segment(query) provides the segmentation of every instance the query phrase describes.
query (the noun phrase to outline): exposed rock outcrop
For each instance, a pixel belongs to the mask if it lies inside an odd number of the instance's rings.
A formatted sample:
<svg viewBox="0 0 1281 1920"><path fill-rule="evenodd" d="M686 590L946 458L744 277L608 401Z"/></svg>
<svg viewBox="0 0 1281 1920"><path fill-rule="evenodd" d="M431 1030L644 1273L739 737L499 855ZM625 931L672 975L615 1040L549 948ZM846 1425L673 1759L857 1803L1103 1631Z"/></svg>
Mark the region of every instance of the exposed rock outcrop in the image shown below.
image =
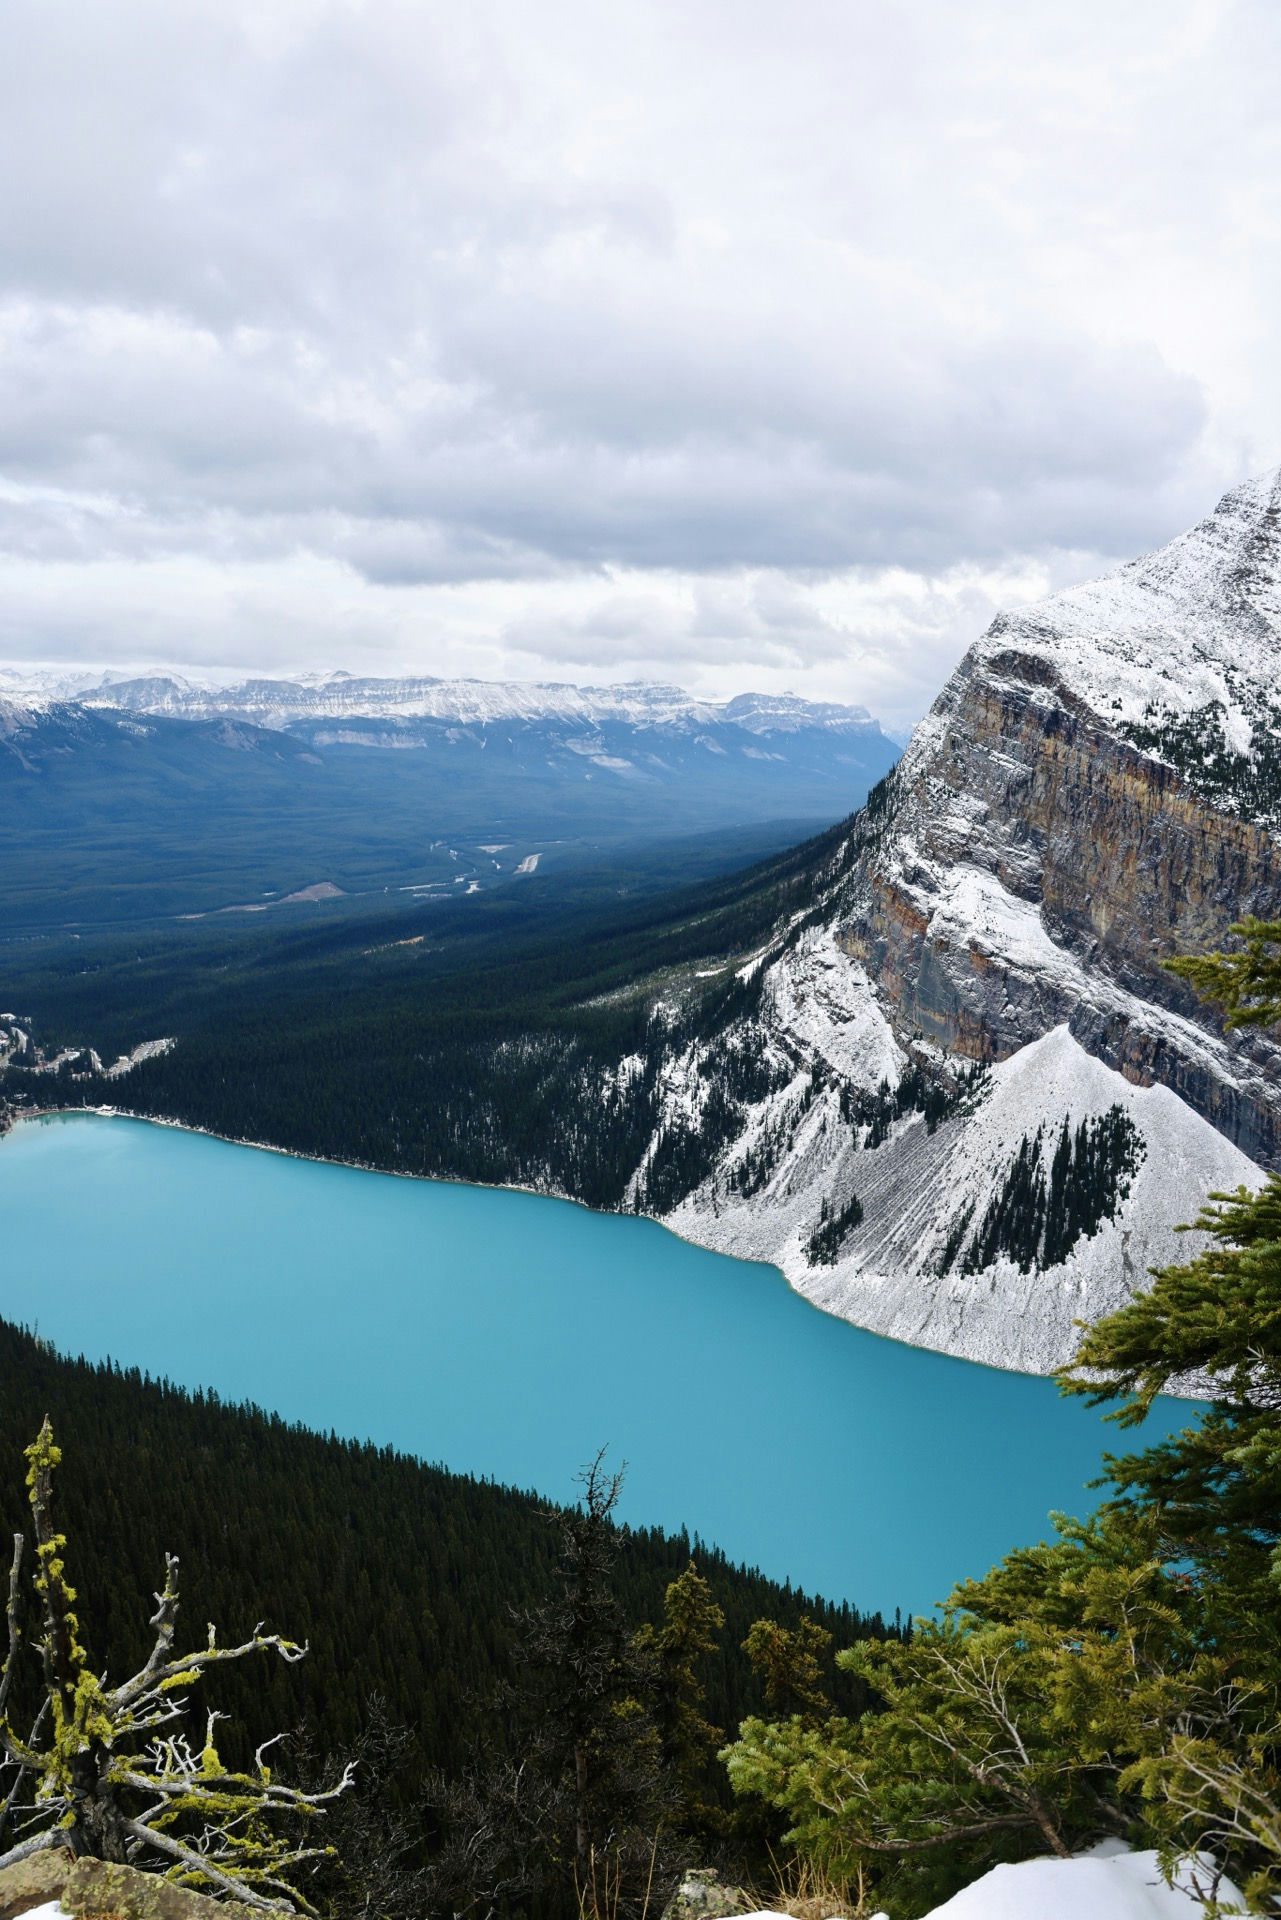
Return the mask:
<svg viewBox="0 0 1281 1920"><path fill-rule="evenodd" d="M130 1866L86 1857L76 1858L65 1848L48 1848L0 1870L0 1920L14 1920L40 1906L56 1902L71 1920L252 1920L261 1920L262 1907L234 1901L215 1900L154 1874L143 1873Z"/></svg>
<svg viewBox="0 0 1281 1920"><path fill-rule="evenodd" d="M745 1915L753 1906L751 1898L743 1889L722 1884L717 1870L708 1868L687 1870L663 1911L662 1920L729 1920L729 1916Z"/></svg>
<svg viewBox="0 0 1281 1920"><path fill-rule="evenodd" d="M877 1331L999 1364L1046 1370L1071 1355L1075 1322L1116 1306L1153 1264L1189 1254L1169 1229L1193 1214L1207 1191L1281 1164L1281 1045L1263 1033L1228 1034L1161 961L1221 944L1240 916L1281 917L1281 472L1230 493L1206 522L1154 555L994 624L967 656L852 829L843 853L817 876L814 923L786 938L768 964L755 1038L772 1061L776 1086L721 1153L715 1172L667 1216L678 1231L727 1251L775 1260L815 1302ZM673 1113L698 1108L698 1046L668 1068ZM1078 1219L1065 1196L1073 1184L1096 1195ZM978 1061L991 1067L980 1084L962 1071Z"/></svg>

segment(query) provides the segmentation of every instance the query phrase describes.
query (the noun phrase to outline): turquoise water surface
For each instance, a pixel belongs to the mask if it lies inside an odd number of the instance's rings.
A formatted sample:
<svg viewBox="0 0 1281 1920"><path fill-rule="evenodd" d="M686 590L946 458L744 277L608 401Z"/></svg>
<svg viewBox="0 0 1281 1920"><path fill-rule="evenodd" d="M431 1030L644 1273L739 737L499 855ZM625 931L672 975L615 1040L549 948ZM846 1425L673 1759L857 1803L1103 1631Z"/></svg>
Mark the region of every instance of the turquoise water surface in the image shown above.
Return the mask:
<svg viewBox="0 0 1281 1920"><path fill-rule="evenodd" d="M82 1115L21 1123L0 1145L0 1315L33 1326L62 1350L116 1360L341 1434L392 1445L445 1465L567 1498L576 1469L602 1444L629 1463L622 1512L632 1521L684 1526L773 1575L869 1609L920 1611L1015 1544L1043 1536L1050 1507L1081 1511L1110 1430L1080 1404L1061 1401L1052 1382L951 1360L861 1332L808 1306L772 1267L736 1261L686 1244L655 1224L515 1192L406 1179L302 1161L134 1120ZM1189 1410L1165 1401L1163 1430L1183 1423Z"/></svg>

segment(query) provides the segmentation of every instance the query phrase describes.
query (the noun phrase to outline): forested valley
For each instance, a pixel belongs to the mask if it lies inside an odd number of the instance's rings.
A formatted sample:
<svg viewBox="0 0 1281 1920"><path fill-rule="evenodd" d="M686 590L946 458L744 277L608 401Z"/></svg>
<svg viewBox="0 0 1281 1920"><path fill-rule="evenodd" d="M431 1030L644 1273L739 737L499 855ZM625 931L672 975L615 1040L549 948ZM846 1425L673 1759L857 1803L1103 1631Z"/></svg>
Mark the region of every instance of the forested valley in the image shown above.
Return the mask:
<svg viewBox="0 0 1281 1920"><path fill-rule="evenodd" d="M109 1081L69 1059L57 1073L0 1072L0 1096L14 1108L105 1104L295 1151L404 1172L553 1188L601 1208L618 1206L656 1125L660 1058L695 1033L709 1043L760 1000L761 970L742 979L731 963L786 928L794 938L814 904L814 876L841 848L849 827L840 826L754 866L674 892L606 903L581 881L286 931L171 933L13 946L6 971L6 993L48 1050L94 1046L103 1058L162 1033L177 1038L173 1051ZM729 1131L753 1063L736 1057L719 1062ZM681 1154L686 1190L699 1171ZM614 1077L622 1060L633 1063L625 1086Z"/></svg>

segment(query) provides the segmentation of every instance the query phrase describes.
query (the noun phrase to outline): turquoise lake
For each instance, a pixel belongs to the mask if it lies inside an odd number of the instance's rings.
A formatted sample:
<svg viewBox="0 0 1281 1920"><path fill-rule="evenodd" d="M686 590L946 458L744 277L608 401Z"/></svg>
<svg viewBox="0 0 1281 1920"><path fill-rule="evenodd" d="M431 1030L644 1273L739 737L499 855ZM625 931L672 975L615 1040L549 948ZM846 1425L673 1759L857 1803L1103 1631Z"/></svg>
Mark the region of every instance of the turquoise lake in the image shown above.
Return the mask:
<svg viewBox="0 0 1281 1920"><path fill-rule="evenodd" d="M70 1352L131 1365L340 1434L392 1445L433 1462L566 1498L578 1467L602 1445L627 1466L623 1517L693 1531L770 1574L865 1608L927 1610L959 1576L981 1572L1013 1545L1044 1536L1050 1508L1083 1511L1104 1445L1133 1443L1044 1380L973 1366L869 1335L810 1308L772 1267L735 1261L688 1245L653 1223L520 1193L406 1179L313 1163L127 1119L77 1115L23 1123L0 1143L0 1311ZM1142 1437L1183 1424L1191 1410L1167 1400Z"/></svg>

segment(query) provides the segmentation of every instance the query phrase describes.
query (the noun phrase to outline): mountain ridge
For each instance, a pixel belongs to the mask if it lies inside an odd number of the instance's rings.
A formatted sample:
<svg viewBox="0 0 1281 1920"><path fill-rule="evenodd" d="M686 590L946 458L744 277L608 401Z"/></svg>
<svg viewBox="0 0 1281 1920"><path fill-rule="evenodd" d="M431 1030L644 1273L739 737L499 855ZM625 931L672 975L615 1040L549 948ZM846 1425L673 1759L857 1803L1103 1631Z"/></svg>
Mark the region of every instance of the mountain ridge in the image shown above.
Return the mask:
<svg viewBox="0 0 1281 1920"><path fill-rule="evenodd" d="M356 676L343 671L296 678L255 677L223 686L165 672L131 677L109 672L97 678L7 669L0 677L0 700L32 713L54 705L75 705L148 716L237 717L276 729L335 719L433 720L470 726L512 721L551 720L564 724L598 725L606 722L645 727L738 726L751 733L790 732L804 726L839 732L886 733L864 706L749 691L720 701L696 697L679 688L645 681L600 687L566 682L512 682L414 675L392 677Z"/></svg>
<svg viewBox="0 0 1281 1920"><path fill-rule="evenodd" d="M625 849L692 833L768 827L775 847L784 821L799 833L845 816L896 758L900 747L862 710L749 693L718 705L692 701L676 688L552 689L479 682L327 680L315 685L254 681L234 690L196 689L167 677L77 687L10 673L0 681L0 797L12 834L7 870L0 878L0 914L23 929L214 911L252 901L289 899L323 882L347 896L466 886L473 893L557 865L630 858Z"/></svg>
<svg viewBox="0 0 1281 1920"><path fill-rule="evenodd" d="M1281 1160L1281 1047L1267 1034L1227 1032L1159 962L1173 952L1217 946L1242 914L1281 918L1281 859L1268 802L1247 775L1281 744L1281 595L1277 590L1281 472L1228 493L1213 515L1157 553L994 623L969 651L836 853L815 877L814 908L762 963L762 1002L733 1045L755 1047L772 1083L696 1184L655 1209L674 1229L725 1251L772 1260L816 1303L873 1330L968 1357L1042 1372L1071 1356L1075 1322L1115 1308L1151 1265L1175 1258L1174 1221L1192 1217L1209 1187L1256 1182ZM1138 1163L1111 1212L1048 1262L1048 1159L1065 1126L1092 1141L1122 1125L1133 1129ZM705 1057L697 1041L667 1065L668 1094L647 1160L661 1166L675 1138L697 1142L715 1105L701 1090ZM1240 783L1225 797L1195 757L1169 750L1157 720L1190 720L1193 745L1208 714L1233 746ZM1007 1251L1020 1180L1042 1237L1027 1267ZM639 1205L656 1193L643 1165L632 1188Z"/></svg>

